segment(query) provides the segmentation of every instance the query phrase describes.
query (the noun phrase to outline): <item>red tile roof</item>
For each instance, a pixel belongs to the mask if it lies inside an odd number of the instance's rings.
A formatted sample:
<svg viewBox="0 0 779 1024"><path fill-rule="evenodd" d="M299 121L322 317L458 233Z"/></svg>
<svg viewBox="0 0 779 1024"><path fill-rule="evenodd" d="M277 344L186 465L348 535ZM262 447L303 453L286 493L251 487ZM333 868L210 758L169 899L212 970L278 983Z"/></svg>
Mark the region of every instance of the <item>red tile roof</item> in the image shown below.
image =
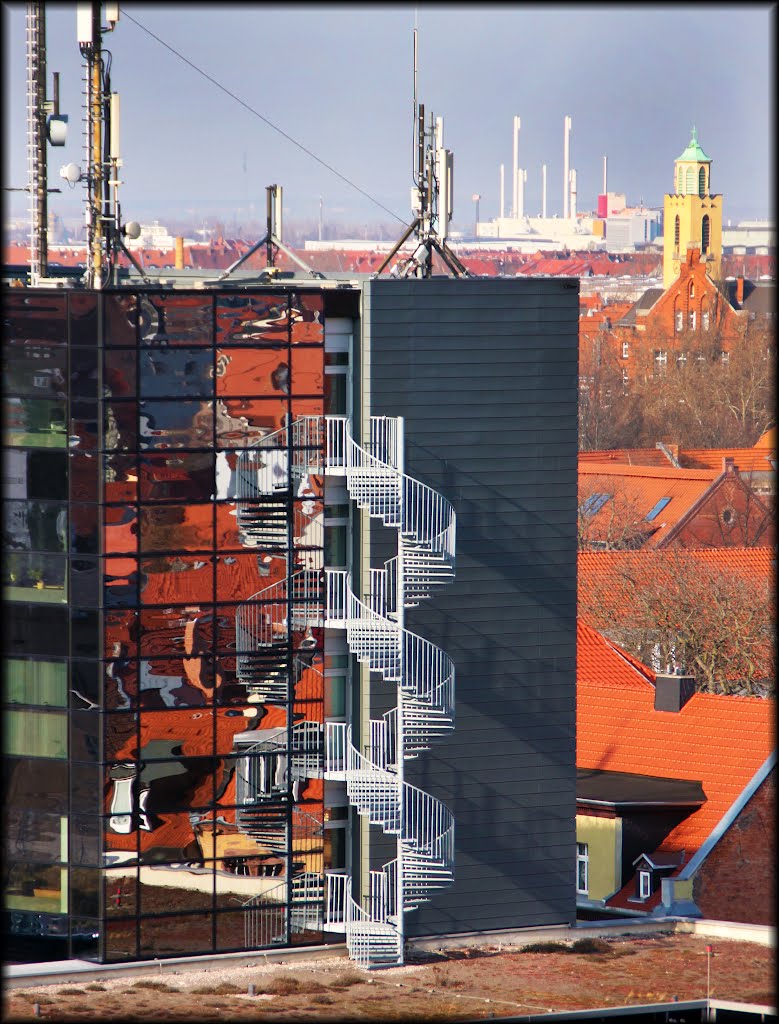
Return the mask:
<svg viewBox="0 0 779 1024"><path fill-rule="evenodd" d="M587 586L588 577L595 575L607 578L619 570L620 566L629 566L633 572L656 576L668 558L671 565L677 559L685 559L718 568L725 572L738 575L749 582L772 580L776 571L776 552L772 547L734 548L675 549L671 552L658 552L651 550L627 551L579 551L578 558L579 586Z"/></svg>
<svg viewBox="0 0 779 1024"><path fill-rule="evenodd" d="M703 497L721 471L677 469L669 464L663 467L579 462L579 498L581 503L595 493L606 493L611 497L589 520L589 540L596 540L606 536L613 527L615 518L633 523L651 535L650 546L657 546L696 502ZM672 499L653 521L645 523L644 518L661 499L666 497Z"/></svg>

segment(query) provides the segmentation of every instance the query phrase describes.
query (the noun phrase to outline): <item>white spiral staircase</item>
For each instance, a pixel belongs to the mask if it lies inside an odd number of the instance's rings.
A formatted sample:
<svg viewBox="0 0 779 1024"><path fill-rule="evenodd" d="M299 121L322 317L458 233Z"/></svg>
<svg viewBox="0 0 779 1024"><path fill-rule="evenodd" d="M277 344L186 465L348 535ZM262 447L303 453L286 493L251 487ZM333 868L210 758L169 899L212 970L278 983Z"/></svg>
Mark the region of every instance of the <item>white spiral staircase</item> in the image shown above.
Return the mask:
<svg viewBox="0 0 779 1024"><path fill-rule="evenodd" d="M279 514L292 488L323 460L325 473L343 476L351 498L370 515L398 532L398 553L380 569L371 569L365 601L355 595L347 571L326 570L323 606L321 602L321 575L305 568L257 594L240 608L237 618L238 674L256 701L287 701L292 654L288 633L323 625L345 630L348 646L362 664L397 686L397 706L370 724L370 735L362 738L362 753L354 746L351 727L343 723L325 723L324 778L345 781L349 800L359 814L397 838L397 857L369 874L367 893L359 903L353 899L351 878L343 874L328 874L325 898L324 928L344 931L350 956L363 967L389 966L403 963L404 915L453 880L454 821L446 806L404 780L404 764L454 727L454 665L441 649L404 628L404 613L454 577L455 512L444 497L402 473L402 419L371 417L369 442L362 447L352 437L346 417L304 417L240 454L238 469L237 517L243 541L252 544L286 546L289 520Z"/></svg>

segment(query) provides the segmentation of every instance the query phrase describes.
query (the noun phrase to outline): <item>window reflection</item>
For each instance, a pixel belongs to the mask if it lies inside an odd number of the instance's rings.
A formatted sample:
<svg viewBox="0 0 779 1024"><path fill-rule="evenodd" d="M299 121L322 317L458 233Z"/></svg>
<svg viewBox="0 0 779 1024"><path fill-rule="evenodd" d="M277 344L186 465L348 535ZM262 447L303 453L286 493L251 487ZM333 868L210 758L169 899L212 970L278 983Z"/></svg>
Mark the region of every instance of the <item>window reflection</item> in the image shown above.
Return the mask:
<svg viewBox="0 0 779 1024"><path fill-rule="evenodd" d="M211 345L213 341L213 327L212 320L213 300L211 296L194 296L163 294L150 294L140 296L140 337L142 346L167 347Z"/></svg>
<svg viewBox="0 0 779 1024"><path fill-rule="evenodd" d="M67 448L66 419L66 403L60 400L27 398L3 397L3 435L5 444L20 447L36 447Z"/></svg>
<svg viewBox="0 0 779 1024"><path fill-rule="evenodd" d="M109 347L120 347L136 348L137 296L131 293L104 293L103 298L104 323L103 332L104 344Z"/></svg>
<svg viewBox="0 0 779 1024"><path fill-rule="evenodd" d="M191 453L178 452L167 454L146 454L140 461L140 493L142 501L176 499L202 502L212 497L214 493L214 456L210 453Z"/></svg>
<svg viewBox="0 0 779 1024"><path fill-rule="evenodd" d="M19 340L10 339L4 344L3 361L3 374L6 394L50 398L65 398L67 385L67 348L57 345L45 344L31 345Z"/></svg>
<svg viewBox="0 0 779 1024"><path fill-rule="evenodd" d="M213 403L208 401L182 400L155 401L149 400L140 402L140 424L141 448L170 448L174 447L191 448L211 447L213 443Z"/></svg>
<svg viewBox="0 0 779 1024"><path fill-rule="evenodd" d="M251 396L256 395L279 395L290 394L290 370L289 357L286 348L265 349L253 348L236 348L218 349L216 359L216 394L221 395Z"/></svg>
<svg viewBox="0 0 779 1024"><path fill-rule="evenodd" d="M104 370L103 381L104 393L106 397L135 397L137 386L137 374L136 370L137 350L133 349L106 349L104 353Z"/></svg>
<svg viewBox="0 0 779 1024"><path fill-rule="evenodd" d="M216 297L216 340L218 346L235 345L267 346L274 343L285 345L289 342L289 322L287 295L259 295L221 294Z"/></svg>
<svg viewBox="0 0 779 1024"><path fill-rule="evenodd" d="M249 446L286 425L288 414L288 405L286 401L273 399L257 400L228 398L217 402L217 444L221 447L240 448Z"/></svg>
<svg viewBox="0 0 779 1024"><path fill-rule="evenodd" d="M209 349L180 348L174 349L154 349L141 349L139 358L140 366L140 397L195 395L210 396L213 391L213 352Z"/></svg>
<svg viewBox="0 0 779 1024"><path fill-rule="evenodd" d="M144 552L163 551L179 551L207 552L213 547L213 510L210 504L196 505L192 504L184 505L161 504L142 506L140 510L141 536L141 548ZM183 595L178 600L185 600L187 596Z"/></svg>

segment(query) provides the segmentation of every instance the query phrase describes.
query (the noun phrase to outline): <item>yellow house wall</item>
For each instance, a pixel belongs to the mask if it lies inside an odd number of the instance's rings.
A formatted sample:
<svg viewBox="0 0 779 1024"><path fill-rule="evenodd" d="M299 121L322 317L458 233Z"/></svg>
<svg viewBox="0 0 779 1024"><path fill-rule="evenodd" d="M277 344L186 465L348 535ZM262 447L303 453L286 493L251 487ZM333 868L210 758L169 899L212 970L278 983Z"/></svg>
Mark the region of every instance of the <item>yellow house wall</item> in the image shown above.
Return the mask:
<svg viewBox="0 0 779 1024"><path fill-rule="evenodd" d="M589 861L588 870L588 899L595 900L606 899L621 887L622 819L599 817L577 814L576 819L576 830L577 842L587 844Z"/></svg>
<svg viewBox="0 0 779 1024"><path fill-rule="evenodd" d="M709 251L706 262L707 275L717 282L721 276L722 230L722 196L672 195L666 194L664 198L664 235L663 286L666 290L678 276L678 268L674 270L674 260L684 262L688 243L701 244L701 228L703 216L707 214L710 218ZM676 215L680 217L680 235L678 252L674 247Z"/></svg>

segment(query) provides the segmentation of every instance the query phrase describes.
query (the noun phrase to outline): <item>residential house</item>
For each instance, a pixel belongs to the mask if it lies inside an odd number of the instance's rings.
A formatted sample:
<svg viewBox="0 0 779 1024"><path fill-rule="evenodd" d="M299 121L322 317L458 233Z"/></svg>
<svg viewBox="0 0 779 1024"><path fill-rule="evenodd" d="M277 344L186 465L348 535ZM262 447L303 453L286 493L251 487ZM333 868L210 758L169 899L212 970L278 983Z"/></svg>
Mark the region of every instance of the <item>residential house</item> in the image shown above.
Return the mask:
<svg viewBox="0 0 779 1024"><path fill-rule="evenodd" d="M774 847L775 811L771 798L774 785L774 701L769 699L725 696L696 692L690 677L658 675L580 621L577 684L577 896L579 911L599 915L681 914L764 924L774 921Z"/></svg>

